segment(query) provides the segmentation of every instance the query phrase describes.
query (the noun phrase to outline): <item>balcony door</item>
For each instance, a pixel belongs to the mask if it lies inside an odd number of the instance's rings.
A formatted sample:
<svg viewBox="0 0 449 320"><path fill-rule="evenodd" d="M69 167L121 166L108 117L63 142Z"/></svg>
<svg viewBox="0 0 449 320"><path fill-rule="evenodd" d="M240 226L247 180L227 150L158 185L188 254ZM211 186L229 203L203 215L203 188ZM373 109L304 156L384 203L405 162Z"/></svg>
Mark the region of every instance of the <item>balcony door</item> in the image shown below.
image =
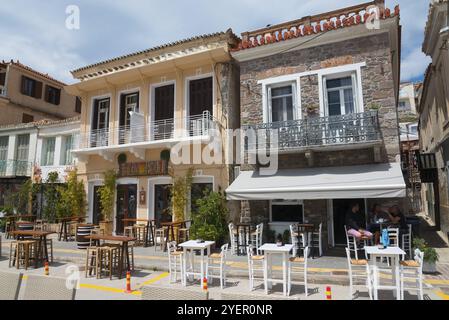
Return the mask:
<svg viewBox="0 0 449 320"><path fill-rule="evenodd" d="M273 123L291 121L295 119L295 86L292 82L291 84L286 84L279 86L273 86L268 88L269 104L269 108L270 122Z"/></svg>
<svg viewBox="0 0 449 320"><path fill-rule="evenodd" d="M119 138L120 144L125 144L130 143L131 113L134 112L139 112L139 92L135 93L123 94L122 93L120 101L121 101L120 106L120 123Z"/></svg>
<svg viewBox="0 0 449 320"><path fill-rule="evenodd" d="M154 101L153 134L153 140L163 140L173 138L174 124L175 93L175 85L173 84L156 87L154 90Z"/></svg>
<svg viewBox="0 0 449 320"><path fill-rule="evenodd" d="M108 145L108 141L109 133L108 135L109 123L110 98L100 99L94 101L94 109L93 116L91 138L90 136L91 144L90 142L91 147L99 147Z"/></svg>
<svg viewBox="0 0 449 320"><path fill-rule="evenodd" d="M29 149L30 135L28 134L26 135L21 135L17 136L16 159L17 160L15 166L15 175L20 176L27 176L30 174L29 169L30 169L29 164Z"/></svg>
<svg viewBox="0 0 449 320"><path fill-rule="evenodd" d="M204 119L205 113L207 111L211 117L213 114L213 77L208 77L189 81L189 118L187 122L187 126L190 136L199 136L207 134L207 130L209 127L209 119Z"/></svg>
<svg viewBox="0 0 449 320"><path fill-rule="evenodd" d="M135 219L137 214L137 185L133 184L129 185L117 185L117 194L116 227L116 234L124 234L124 223L123 219Z"/></svg>
<svg viewBox="0 0 449 320"><path fill-rule="evenodd" d="M2 136L4 137L0 137L0 176L4 176L6 173L7 164L8 154L9 136Z"/></svg>
<svg viewBox="0 0 449 320"><path fill-rule="evenodd" d="M356 112L355 103L356 99L355 94L355 75L350 75L345 77L330 79L326 79L327 113L328 116L339 116L344 115L351 114Z"/></svg>

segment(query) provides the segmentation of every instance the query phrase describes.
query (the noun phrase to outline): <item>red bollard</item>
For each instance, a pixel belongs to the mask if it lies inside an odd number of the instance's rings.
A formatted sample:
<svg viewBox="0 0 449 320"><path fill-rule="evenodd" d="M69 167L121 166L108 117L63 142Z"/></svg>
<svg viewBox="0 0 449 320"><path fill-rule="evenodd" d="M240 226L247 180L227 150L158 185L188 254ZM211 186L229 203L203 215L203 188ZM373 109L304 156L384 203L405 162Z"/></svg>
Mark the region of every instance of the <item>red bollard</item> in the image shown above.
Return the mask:
<svg viewBox="0 0 449 320"><path fill-rule="evenodd" d="M45 276L49 276L49 264L47 260L44 264L44 272Z"/></svg>
<svg viewBox="0 0 449 320"><path fill-rule="evenodd" d="M204 291L208 291L208 282L206 277L204 277L203 280L203 289Z"/></svg>
<svg viewBox="0 0 449 320"><path fill-rule="evenodd" d="M332 293L331 288L330 286L326 288L326 300L332 300Z"/></svg>
<svg viewBox="0 0 449 320"><path fill-rule="evenodd" d="M125 293L128 293L129 294L133 292L131 288L131 274L129 270L126 275L126 288Z"/></svg>

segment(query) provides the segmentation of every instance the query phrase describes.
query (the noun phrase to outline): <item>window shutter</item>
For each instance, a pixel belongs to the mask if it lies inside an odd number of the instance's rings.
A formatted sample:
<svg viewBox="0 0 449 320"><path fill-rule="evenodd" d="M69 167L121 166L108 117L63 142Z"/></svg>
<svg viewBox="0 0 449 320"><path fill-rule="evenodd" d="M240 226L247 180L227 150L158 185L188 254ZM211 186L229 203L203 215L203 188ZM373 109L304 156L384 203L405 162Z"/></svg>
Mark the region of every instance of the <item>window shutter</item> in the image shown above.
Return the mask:
<svg viewBox="0 0 449 320"><path fill-rule="evenodd" d="M49 98L50 88L47 84L45 87L44 101L45 100L47 102L49 102Z"/></svg>
<svg viewBox="0 0 449 320"><path fill-rule="evenodd" d="M357 82L357 78L355 73L352 73L351 75L353 92L354 110L355 114L356 113L362 112L362 106L359 106L358 95L358 89Z"/></svg>
<svg viewBox="0 0 449 320"><path fill-rule="evenodd" d="M58 105L60 104L61 93L61 89L57 89L56 92L56 97L55 104Z"/></svg>
<svg viewBox="0 0 449 320"><path fill-rule="evenodd" d="M95 100L94 103L92 125L92 130L97 130L98 128L98 120L99 104L99 100Z"/></svg>
<svg viewBox="0 0 449 320"><path fill-rule="evenodd" d="M120 126L125 126L126 108L125 106L126 102L126 94L122 94L120 98Z"/></svg>
<svg viewBox="0 0 449 320"><path fill-rule="evenodd" d="M34 96L36 99L40 99L42 98L42 94L43 84L42 82L36 81L35 83L34 92Z"/></svg>
<svg viewBox="0 0 449 320"><path fill-rule="evenodd" d="M268 101L267 102L268 110L267 119L267 123L271 123L272 121L272 88L270 87L268 87L267 93L267 97Z"/></svg>
<svg viewBox="0 0 449 320"><path fill-rule="evenodd" d="M26 93L26 77L22 75L21 80L21 93L25 95Z"/></svg>
<svg viewBox="0 0 449 320"><path fill-rule="evenodd" d="M322 77L323 97L323 102L324 112L324 116L328 116L329 112L328 101L327 82L327 78L324 76Z"/></svg>

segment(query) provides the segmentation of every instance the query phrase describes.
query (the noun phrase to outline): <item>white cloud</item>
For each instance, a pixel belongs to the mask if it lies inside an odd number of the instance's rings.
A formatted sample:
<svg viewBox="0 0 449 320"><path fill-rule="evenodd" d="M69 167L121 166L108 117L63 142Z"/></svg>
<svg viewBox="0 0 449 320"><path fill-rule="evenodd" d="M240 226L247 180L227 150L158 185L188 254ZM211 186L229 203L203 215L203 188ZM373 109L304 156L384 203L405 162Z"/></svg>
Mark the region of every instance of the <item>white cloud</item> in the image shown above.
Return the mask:
<svg viewBox="0 0 449 320"><path fill-rule="evenodd" d="M414 80L421 79L427 67L432 60L424 54L420 47L415 49L410 53L404 57L401 65L401 75L402 81L409 81Z"/></svg>

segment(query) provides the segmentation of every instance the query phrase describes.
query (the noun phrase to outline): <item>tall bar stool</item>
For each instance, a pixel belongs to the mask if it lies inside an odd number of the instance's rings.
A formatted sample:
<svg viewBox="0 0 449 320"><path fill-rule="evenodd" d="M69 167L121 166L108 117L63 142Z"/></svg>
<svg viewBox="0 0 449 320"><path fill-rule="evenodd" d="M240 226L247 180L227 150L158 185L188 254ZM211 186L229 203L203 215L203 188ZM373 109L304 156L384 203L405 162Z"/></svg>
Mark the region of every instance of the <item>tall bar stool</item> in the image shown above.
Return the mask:
<svg viewBox="0 0 449 320"><path fill-rule="evenodd" d="M146 225L139 224L135 224L137 225L134 225L134 236L136 239L135 245L139 246L143 246L144 243L147 236L146 231Z"/></svg>
<svg viewBox="0 0 449 320"><path fill-rule="evenodd" d="M155 244L155 251L159 245L162 251L164 247L166 242L166 237L168 230L168 228L166 227L160 227L162 228L157 228L155 231L155 240L154 238Z"/></svg>
<svg viewBox="0 0 449 320"><path fill-rule="evenodd" d="M134 226L126 226L124 229L124 236L129 237L134 237Z"/></svg>
<svg viewBox="0 0 449 320"><path fill-rule="evenodd" d="M254 255L254 250L255 248L251 245L247 246L248 257L249 277L249 281L250 291L254 291L254 283L256 279L256 273L260 273L260 271L263 275L263 278L265 278L265 274L267 271L264 266L265 256L261 255Z"/></svg>
<svg viewBox="0 0 449 320"><path fill-rule="evenodd" d="M10 247L10 267L11 265L11 260L18 270L23 265L26 271L30 265L30 260L36 261L37 257L37 241L33 240L20 240L11 242Z"/></svg>
<svg viewBox="0 0 449 320"><path fill-rule="evenodd" d="M176 283L178 279L177 278L178 272L180 273L182 285L185 281L184 273L183 256L184 253L181 251L177 251L177 249L176 242L169 242L168 245L169 270L170 276L170 283Z"/></svg>
<svg viewBox="0 0 449 320"><path fill-rule="evenodd" d="M186 223L185 225L180 227L177 231L177 235L178 243L181 243L186 242L189 240L190 236L190 228L189 228Z"/></svg>
<svg viewBox="0 0 449 320"><path fill-rule="evenodd" d="M85 271L85 275L86 279L93 271L96 276L98 273L99 261L98 257L99 257L98 247L93 239L89 239L89 247L87 247L86 254ZM100 234L104 230L100 230L100 228L95 228L90 231L90 236Z"/></svg>
<svg viewBox="0 0 449 320"><path fill-rule="evenodd" d="M118 269L120 258L120 251L118 247L113 245L108 244L98 247L98 261L97 278L101 279L103 272L106 272L109 276L110 280L112 280L113 272Z"/></svg>
<svg viewBox="0 0 449 320"><path fill-rule="evenodd" d="M255 247L258 253L259 254L260 254L259 249L262 245L263 239L263 223L257 225L255 231L251 232L250 237L251 244Z"/></svg>

